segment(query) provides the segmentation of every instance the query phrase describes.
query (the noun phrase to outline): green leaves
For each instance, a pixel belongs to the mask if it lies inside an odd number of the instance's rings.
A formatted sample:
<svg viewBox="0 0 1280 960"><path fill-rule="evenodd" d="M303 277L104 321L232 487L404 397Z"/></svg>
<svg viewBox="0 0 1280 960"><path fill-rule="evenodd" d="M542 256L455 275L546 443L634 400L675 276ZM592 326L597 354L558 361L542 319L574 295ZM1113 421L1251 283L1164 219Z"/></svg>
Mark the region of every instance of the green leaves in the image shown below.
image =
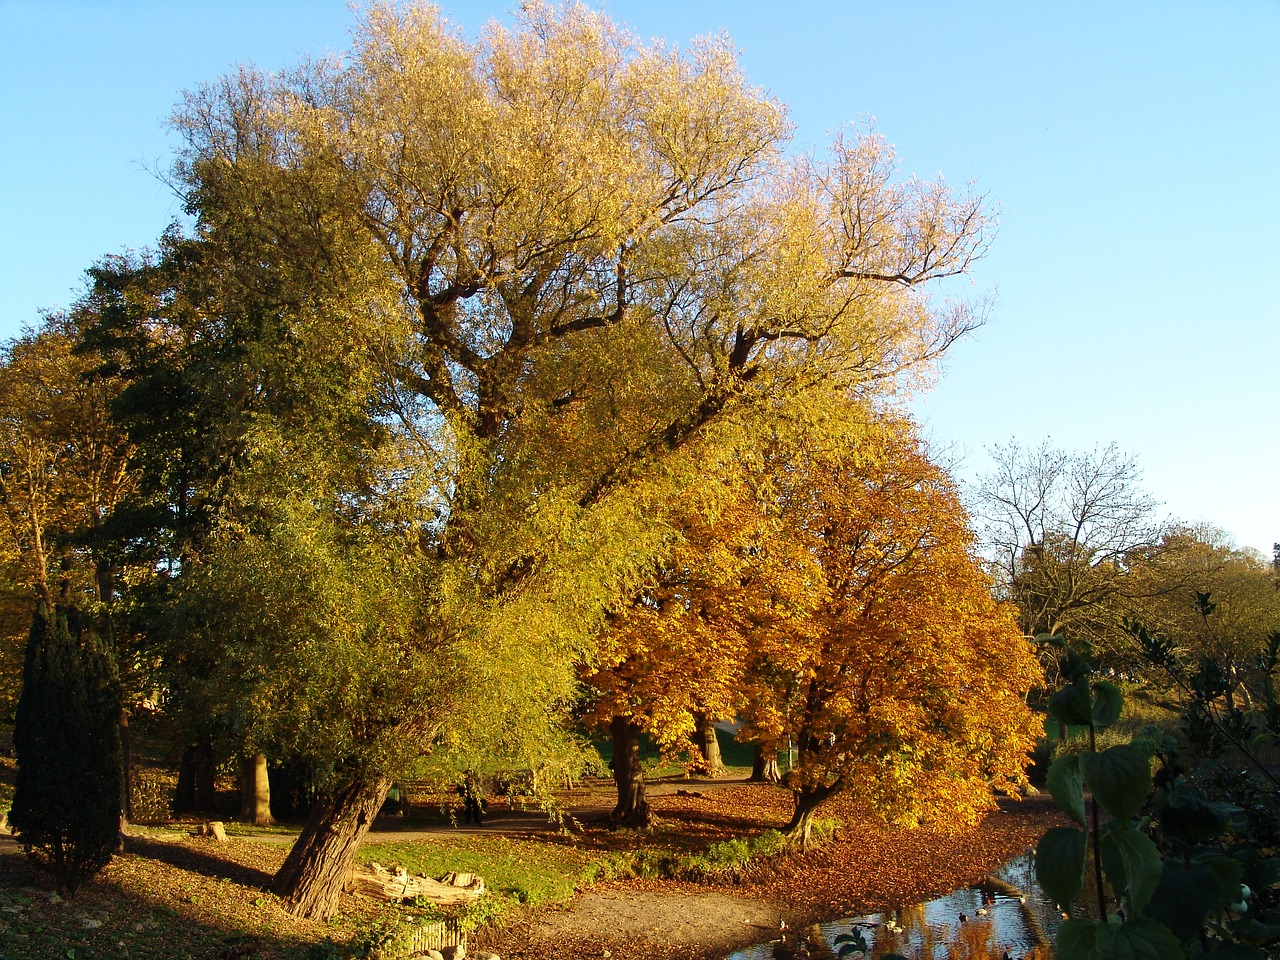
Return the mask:
<svg viewBox="0 0 1280 960"><path fill-rule="evenodd" d="M1123 703L1123 696L1115 685L1105 681L1089 684L1086 678L1082 677L1075 680L1054 695L1049 704L1048 711L1051 717L1068 726L1092 726L1096 729L1104 729L1114 724L1119 717Z"/></svg>
<svg viewBox="0 0 1280 960"><path fill-rule="evenodd" d="M1054 695L1048 706L1049 715L1062 724L1069 726L1089 725L1092 717L1092 703L1088 685L1082 682L1073 682Z"/></svg>
<svg viewBox="0 0 1280 960"><path fill-rule="evenodd" d="M1111 817L1123 825L1135 817L1143 805L1151 789L1152 783L1148 759L1143 752L1131 745L1117 745L1099 753L1084 754L1081 763L1085 785Z"/></svg>
<svg viewBox="0 0 1280 960"><path fill-rule="evenodd" d="M1072 903L1082 887L1087 845L1087 836L1084 832L1068 827L1056 827L1049 830L1040 840L1035 853L1036 876L1045 892L1066 911L1070 912Z"/></svg>
<svg viewBox="0 0 1280 960"><path fill-rule="evenodd" d="M1123 704L1123 697L1119 689L1112 683L1105 681L1099 681L1092 685L1093 698L1092 713L1092 721L1095 729L1104 729L1110 727L1119 719Z"/></svg>
<svg viewBox="0 0 1280 960"><path fill-rule="evenodd" d="M1131 923L1106 922L1081 918L1071 918L1060 927L1056 945L1059 960L1182 960L1184 954L1178 942L1165 926L1151 921Z"/></svg>
<svg viewBox="0 0 1280 960"><path fill-rule="evenodd" d="M1053 761L1047 775L1046 784L1057 806L1065 812L1082 827L1086 825L1083 791L1083 773L1080 755L1072 753L1060 756Z"/></svg>
<svg viewBox="0 0 1280 960"><path fill-rule="evenodd" d="M1101 839L1101 854L1106 873L1117 892L1127 897L1133 915L1140 918L1162 878L1163 862L1156 844L1144 832L1125 826L1107 831Z"/></svg>

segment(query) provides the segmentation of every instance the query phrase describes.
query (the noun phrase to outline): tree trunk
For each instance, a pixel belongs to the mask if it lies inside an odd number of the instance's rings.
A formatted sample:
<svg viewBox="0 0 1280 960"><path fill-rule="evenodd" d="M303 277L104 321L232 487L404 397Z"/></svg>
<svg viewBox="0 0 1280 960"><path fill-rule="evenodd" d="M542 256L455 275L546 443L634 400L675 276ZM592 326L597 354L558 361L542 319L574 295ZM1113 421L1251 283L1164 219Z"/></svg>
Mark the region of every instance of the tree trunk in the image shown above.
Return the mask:
<svg viewBox="0 0 1280 960"><path fill-rule="evenodd" d="M272 882L271 890L286 900L289 912L304 919L326 920L336 912L340 897L351 874L356 852L384 801L391 784L387 778L357 776L343 784L331 795L316 803L303 830Z"/></svg>
<svg viewBox="0 0 1280 960"><path fill-rule="evenodd" d="M213 745L206 741L195 748L195 798L196 810L210 813L214 812L216 792L216 768Z"/></svg>
<svg viewBox="0 0 1280 960"><path fill-rule="evenodd" d="M757 743L754 749L754 755L752 773L750 778L751 782L766 782L774 784L780 783L781 778L777 756L777 749Z"/></svg>
<svg viewBox="0 0 1280 960"><path fill-rule="evenodd" d="M133 817L132 804L132 787L133 783L129 723L129 709L122 706L119 719L122 753L122 781L121 830L122 834Z"/></svg>
<svg viewBox="0 0 1280 960"><path fill-rule="evenodd" d="M820 786L793 789L795 808L791 820L783 832L788 845L799 846L802 852L807 852L810 847L812 829L818 807L839 790L837 786Z"/></svg>
<svg viewBox="0 0 1280 960"><path fill-rule="evenodd" d="M248 755L240 757L240 785L241 801L240 820L258 826L268 826L274 823L270 809L270 788L266 756L260 752L252 755Z"/></svg>
<svg viewBox="0 0 1280 960"><path fill-rule="evenodd" d="M173 813L178 816L196 811L195 762L195 747L188 747L183 750L180 760L176 786L172 806Z"/></svg>
<svg viewBox="0 0 1280 960"><path fill-rule="evenodd" d="M650 814L646 793L646 782L640 756L640 727L628 717L615 716L611 723L613 750L612 768L618 795L618 803L610 817L612 822L631 827L646 828L650 823Z"/></svg>
<svg viewBox="0 0 1280 960"><path fill-rule="evenodd" d="M212 813L214 808L216 771L212 743L205 742L185 749L181 758L173 807L174 814L201 813Z"/></svg>
<svg viewBox="0 0 1280 960"><path fill-rule="evenodd" d="M713 723L705 713L696 713L695 718L695 724L694 741L705 764L708 776L712 778L719 778L725 776L726 771L722 758L716 729Z"/></svg>

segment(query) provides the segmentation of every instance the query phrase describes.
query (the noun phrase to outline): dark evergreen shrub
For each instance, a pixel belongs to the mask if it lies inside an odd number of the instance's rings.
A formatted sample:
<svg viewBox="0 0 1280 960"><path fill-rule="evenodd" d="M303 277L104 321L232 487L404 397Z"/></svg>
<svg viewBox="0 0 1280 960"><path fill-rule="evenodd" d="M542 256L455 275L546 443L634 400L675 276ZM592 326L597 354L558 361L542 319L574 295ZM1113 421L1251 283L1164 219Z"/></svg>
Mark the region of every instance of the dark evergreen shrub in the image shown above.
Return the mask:
<svg viewBox="0 0 1280 960"><path fill-rule="evenodd" d="M21 844L49 866L60 892L69 896L108 862L119 841L122 755L119 728L121 693L112 662L90 631L83 629L76 611L57 608L50 619L42 603L34 617L26 649L22 691L16 714L14 741L18 770L10 821Z"/></svg>

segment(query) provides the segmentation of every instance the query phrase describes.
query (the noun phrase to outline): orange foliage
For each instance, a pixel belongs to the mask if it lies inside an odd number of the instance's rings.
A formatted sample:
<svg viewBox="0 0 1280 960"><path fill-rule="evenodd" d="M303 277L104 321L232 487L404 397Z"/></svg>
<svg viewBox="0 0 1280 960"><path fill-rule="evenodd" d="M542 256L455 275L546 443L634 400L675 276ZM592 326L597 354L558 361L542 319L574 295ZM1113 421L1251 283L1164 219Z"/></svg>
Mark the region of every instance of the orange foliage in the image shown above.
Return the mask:
<svg viewBox="0 0 1280 960"><path fill-rule="evenodd" d="M672 751L688 742L697 712L714 719L732 719L741 705L744 674L753 652L762 643L773 646L806 627L811 609L812 559L778 537L779 527L749 490L737 489L707 512L689 511L681 524L682 539L656 570L654 583L628 606L610 617L597 660L584 678L593 696L587 723L603 728L613 716L630 717L665 750Z"/></svg>
<svg viewBox="0 0 1280 960"><path fill-rule="evenodd" d="M895 822L913 825L929 819L967 827L992 805L992 789L1010 792L1025 781L1024 768L1038 728L1023 697L1041 681L1038 665L1010 610L996 605L972 552L972 539L955 486L944 471L929 461L907 424L889 424L852 454L791 463L782 474L781 507L792 536L816 559L824 577L825 599L812 618L812 627L757 650L755 701L774 704L773 716L758 710L753 721L776 737L789 736L799 743L799 764L791 779L792 788L819 801L832 792L845 791Z"/></svg>

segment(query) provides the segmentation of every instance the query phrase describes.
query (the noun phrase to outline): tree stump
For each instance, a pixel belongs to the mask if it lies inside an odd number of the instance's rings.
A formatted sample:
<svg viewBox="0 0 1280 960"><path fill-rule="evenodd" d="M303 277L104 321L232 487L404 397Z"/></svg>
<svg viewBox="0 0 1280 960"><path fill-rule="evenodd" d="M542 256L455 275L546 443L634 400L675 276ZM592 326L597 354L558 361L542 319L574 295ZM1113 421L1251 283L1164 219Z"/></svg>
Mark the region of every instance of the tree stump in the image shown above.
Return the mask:
<svg viewBox="0 0 1280 960"><path fill-rule="evenodd" d="M209 837L218 842L227 842L228 839L223 822L219 821L211 821L197 825L195 829L191 831L191 835L196 836Z"/></svg>

